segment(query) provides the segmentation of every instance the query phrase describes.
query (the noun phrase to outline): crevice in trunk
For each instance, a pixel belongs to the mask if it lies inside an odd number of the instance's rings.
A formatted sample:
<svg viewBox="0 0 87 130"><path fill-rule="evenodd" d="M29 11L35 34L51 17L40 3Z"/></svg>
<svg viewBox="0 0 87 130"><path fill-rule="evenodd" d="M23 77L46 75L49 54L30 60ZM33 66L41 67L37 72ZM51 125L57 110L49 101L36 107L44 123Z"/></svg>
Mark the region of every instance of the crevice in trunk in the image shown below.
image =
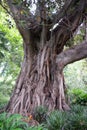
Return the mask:
<svg viewBox="0 0 87 130"><path fill-rule="evenodd" d="M48 107L49 110L59 109L62 110L69 110L69 108L67 104L66 105L65 92L64 79L62 71L58 65L57 65L55 57L54 52L51 47L47 44L46 44L43 49L40 50L38 54L33 57L32 62L27 58L25 59L24 57L24 62L17 82L16 85L15 89L11 98L6 109L8 111L12 113L20 113L24 115L24 113L31 112L36 107L41 105L44 106ZM26 55L28 54L26 53L25 53ZM26 57L28 57L27 55ZM29 68L30 66L30 70Z"/></svg>

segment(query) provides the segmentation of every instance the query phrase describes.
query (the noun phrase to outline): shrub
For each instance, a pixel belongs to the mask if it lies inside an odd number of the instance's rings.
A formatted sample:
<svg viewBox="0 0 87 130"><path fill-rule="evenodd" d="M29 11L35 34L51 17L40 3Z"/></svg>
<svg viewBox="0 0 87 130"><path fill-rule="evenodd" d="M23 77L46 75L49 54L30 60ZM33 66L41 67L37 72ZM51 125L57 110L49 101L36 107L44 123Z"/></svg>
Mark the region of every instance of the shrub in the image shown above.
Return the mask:
<svg viewBox="0 0 87 130"><path fill-rule="evenodd" d="M0 105L0 109L4 109L6 107L7 103L1 103Z"/></svg>
<svg viewBox="0 0 87 130"><path fill-rule="evenodd" d="M87 130L87 110L86 106L74 105L71 108L71 110L66 112L58 111L57 110L49 113L49 115L45 117L46 122L42 122L45 124L41 125L43 124L36 126L28 126L28 124L24 122L23 121L24 117L20 116L22 115L17 114L13 114L13 115L5 113L0 114L0 130ZM40 120L40 118L43 119L42 117L39 117L39 119L37 117L37 120ZM39 107L37 108L41 110ZM39 110L38 111L39 113Z"/></svg>
<svg viewBox="0 0 87 130"><path fill-rule="evenodd" d="M54 112L50 113L48 118L47 119L47 125L46 123L48 130L62 130L63 125L64 125L66 114L64 112L56 111L52 111Z"/></svg>
<svg viewBox="0 0 87 130"><path fill-rule="evenodd" d="M72 113L68 116L67 123L65 123L64 130L87 130L87 113L83 112L85 113L73 113L75 112Z"/></svg>
<svg viewBox="0 0 87 130"><path fill-rule="evenodd" d="M33 115L34 119L40 123L42 123L46 121L47 113L48 110L46 110L48 109L42 106L38 106L40 107L36 107L33 112Z"/></svg>
<svg viewBox="0 0 87 130"><path fill-rule="evenodd" d="M76 105L72 105L71 108L71 112L80 113L84 112L84 111L86 108L86 106L78 105L79 104Z"/></svg>
<svg viewBox="0 0 87 130"><path fill-rule="evenodd" d="M38 125L40 126L30 127L26 130L49 130L42 125Z"/></svg>
<svg viewBox="0 0 87 130"><path fill-rule="evenodd" d="M72 105L72 110L67 114L66 121L64 125L64 130L87 130L87 108L83 106L78 105L74 105L73 107Z"/></svg>
<svg viewBox="0 0 87 130"><path fill-rule="evenodd" d="M87 104L87 92L84 91L80 89L73 89L72 92L73 97L72 104L78 104L86 106Z"/></svg>
<svg viewBox="0 0 87 130"><path fill-rule="evenodd" d="M49 130L87 130L87 108L83 106L77 105L75 105L71 107L71 111L64 112L58 111L54 111L50 113L48 118L47 119L46 126L48 129Z"/></svg>
<svg viewBox="0 0 87 130"><path fill-rule="evenodd" d="M29 125L21 120L23 117L21 115L17 114L15 114L11 115L6 113L2 113L1 115L0 113L0 130L26 130L26 129L28 126Z"/></svg>

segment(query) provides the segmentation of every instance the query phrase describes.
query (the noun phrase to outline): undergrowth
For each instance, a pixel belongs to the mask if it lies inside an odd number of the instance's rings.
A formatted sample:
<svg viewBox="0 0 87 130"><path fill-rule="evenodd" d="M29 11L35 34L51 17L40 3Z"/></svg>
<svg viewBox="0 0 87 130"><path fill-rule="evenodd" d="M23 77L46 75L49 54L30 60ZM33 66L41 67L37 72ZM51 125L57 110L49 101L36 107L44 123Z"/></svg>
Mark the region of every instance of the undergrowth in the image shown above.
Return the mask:
<svg viewBox="0 0 87 130"><path fill-rule="evenodd" d="M39 122L40 123L36 126L29 126L29 124L23 120L24 117L18 114L11 114L13 115L6 113L4 113L0 114L0 130L87 130L87 110L86 106L76 105L72 105L71 110L66 112L64 112L56 110L49 113L48 113L47 109L44 108L40 106L40 108L36 108L34 115L35 113L35 119L32 120L36 120L36 118ZM40 122L41 119L41 124ZM44 119L46 120L43 120Z"/></svg>

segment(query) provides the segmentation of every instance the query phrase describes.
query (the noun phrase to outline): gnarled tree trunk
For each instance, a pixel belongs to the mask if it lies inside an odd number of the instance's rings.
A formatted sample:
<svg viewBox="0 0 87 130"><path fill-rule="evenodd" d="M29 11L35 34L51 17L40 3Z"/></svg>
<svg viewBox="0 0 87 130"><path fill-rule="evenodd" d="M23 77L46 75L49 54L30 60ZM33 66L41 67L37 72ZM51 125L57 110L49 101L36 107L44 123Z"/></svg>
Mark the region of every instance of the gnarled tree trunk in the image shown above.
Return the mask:
<svg viewBox="0 0 87 130"><path fill-rule="evenodd" d="M29 60L28 53L28 49L27 45L26 45L24 61L22 67L20 74L16 83L16 86L12 96L9 103L7 107L7 111L9 111L13 113L19 113L23 114L28 112L32 112L32 111L35 107L40 106L40 105L45 106L50 110L58 109L61 110L69 110L69 107L66 102L65 95L66 88L64 80L63 71L64 66L65 66L68 64L81 59L87 57L87 43L82 43L82 44L75 46L72 48L63 52L62 52L58 55L54 54L53 52L54 52L52 48L47 44L40 50L38 54L33 56L33 61Z"/></svg>
<svg viewBox="0 0 87 130"><path fill-rule="evenodd" d="M12 13L18 29L20 33L22 36L24 43L24 59L20 74L17 80L16 84L15 89L6 109L8 111L15 113L15 112L23 114L29 112L31 112L36 106L40 106L40 105L48 107L49 110L57 109L64 110L68 110L69 108L66 102L65 95L65 90L66 90L63 73L63 68L68 64L81 59L87 57L87 43L85 43L75 46L69 50L63 51L64 46L68 40L72 37L72 35L77 28L82 22L83 21L86 10L87 1L85 0L84 1L80 0L71 0L69 1L67 0L64 6L56 16L54 14L55 21L46 19L48 17L45 17L46 11L46 7L44 2L42 0L41 6L42 10L38 10L41 8L37 8L37 11L43 11L39 13L41 13L41 17L43 25L41 26L39 21L36 18L27 16L30 14L25 15L21 13L21 10L27 11L27 9L20 7L20 8L15 4L14 6L13 1L14 0L9 0L8 2L7 0L8 6L9 6ZM51 31L49 30L52 29L52 24L56 24L54 23L58 23L57 27ZM20 22L22 19L25 23L22 27L20 23Z"/></svg>
<svg viewBox="0 0 87 130"><path fill-rule="evenodd" d="M32 111L35 107L40 106L40 105L45 106L50 110L56 109L65 110L69 109L68 105L66 104L65 93L65 86L63 72L63 66L60 61L58 65L58 63L56 63L56 54L53 53L53 49L47 44L40 50L38 54L34 55L32 60L33 61L29 60L28 51L28 47L26 43L25 49L25 53L24 60L20 74L16 83L16 86L10 101L8 105L7 110L13 113L16 112L22 113L22 115L24 111L28 112Z"/></svg>

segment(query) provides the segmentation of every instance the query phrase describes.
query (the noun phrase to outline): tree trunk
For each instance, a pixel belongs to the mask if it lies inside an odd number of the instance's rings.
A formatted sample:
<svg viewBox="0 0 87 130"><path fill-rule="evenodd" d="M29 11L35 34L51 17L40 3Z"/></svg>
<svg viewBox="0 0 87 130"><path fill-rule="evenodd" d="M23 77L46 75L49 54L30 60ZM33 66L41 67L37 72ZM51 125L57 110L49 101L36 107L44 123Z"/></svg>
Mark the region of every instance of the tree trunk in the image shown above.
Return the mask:
<svg viewBox="0 0 87 130"><path fill-rule="evenodd" d="M67 51L63 51L64 46L69 39L70 39L72 35L83 20L84 16L83 14L86 12L87 3L86 0L82 1L83 0L73 0L67 1L64 8L55 16L54 15L53 21L49 22L45 17L46 10L44 8L44 15L40 16L43 18L42 24L43 22L43 26L42 27L36 18L31 17L30 18L28 13L26 17L24 16L26 15L19 13L21 12L21 8L20 8L16 5L13 4L14 0L12 0L7 1L7 2L14 17L17 27L19 31L22 36L24 42L24 60L19 77L18 77L14 91L12 96L9 102L6 110L10 112L15 113L15 112L23 114L29 112L30 112L36 107L41 105L44 106L48 107L49 110L57 109L64 110L68 110L69 108L67 104L66 105L65 93L65 89L66 89L64 81L63 70L64 66L77 60L87 57L87 43L85 44L79 45L74 47ZM54 23L54 19L56 19L55 23L58 23L58 26L50 32L50 29L52 29L52 26L45 26L48 25L55 25ZM19 21L24 21L25 24L22 26ZM22 8L23 11L26 8ZM26 9L24 12L27 11Z"/></svg>
<svg viewBox="0 0 87 130"><path fill-rule="evenodd" d="M28 47L26 43L24 60L20 74L17 80L15 89L9 103L7 107L7 111L9 111L13 113L19 113L24 114L24 112L31 112L35 107L40 106L40 105L45 106L50 110L56 109L65 110L69 109L68 105L66 104L65 93L65 86L63 73L63 69L61 65L57 63L56 62L55 57L56 59L56 54L53 54L53 52L52 48L47 45L49 44L47 44L40 50L38 54L33 56L33 60L32 61L29 59L28 52Z"/></svg>

